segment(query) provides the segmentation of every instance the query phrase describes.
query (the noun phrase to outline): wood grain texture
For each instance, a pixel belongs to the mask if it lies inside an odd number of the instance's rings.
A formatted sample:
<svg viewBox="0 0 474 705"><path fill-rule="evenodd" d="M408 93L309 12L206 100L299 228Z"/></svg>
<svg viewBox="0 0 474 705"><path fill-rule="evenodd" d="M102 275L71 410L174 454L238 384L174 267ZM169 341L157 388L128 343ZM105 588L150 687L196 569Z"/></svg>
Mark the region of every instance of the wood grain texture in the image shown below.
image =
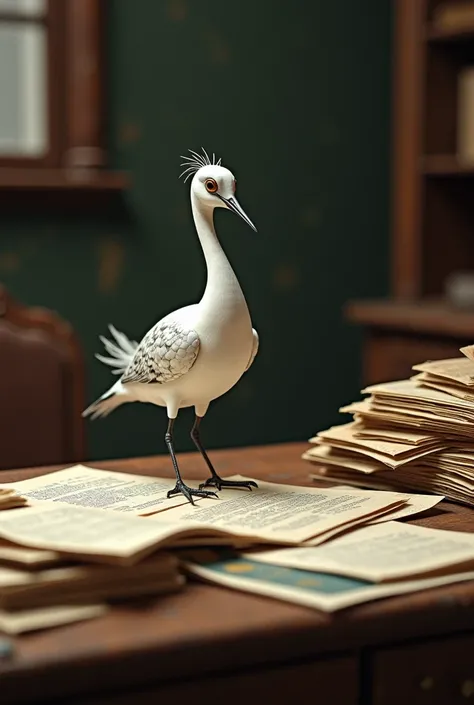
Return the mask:
<svg viewBox="0 0 474 705"><path fill-rule="evenodd" d="M458 309L439 299L428 299L423 301L370 300L364 301L355 301L348 304L345 310L347 318L353 322L369 327L388 330L397 330L413 335L432 335L439 341L450 338L456 341L465 340L467 344L471 342L474 334L474 311Z"/></svg>
<svg viewBox="0 0 474 705"><path fill-rule="evenodd" d="M423 40L426 0L398 0L395 4L393 97L393 179L392 278L392 294L398 298L418 297L421 293L422 259L421 205L422 183L419 164L423 141L422 126L423 117L424 73L425 58Z"/></svg>
<svg viewBox="0 0 474 705"><path fill-rule="evenodd" d="M95 703L107 695L106 703L129 701L112 698L129 691L159 693L159 689L190 679L214 678L218 674L246 672L250 669L271 669L273 664L295 665L317 661L330 656L433 635L451 635L474 628L474 585L451 586L356 607L333 616L297 606L207 585L190 583L183 593L140 604L117 606L102 619L17 638L15 659L0 664L0 683L2 687L2 704L46 702L75 695L81 703ZM281 483L308 485L311 465L299 457L308 444L302 443L216 451L210 454L217 468L224 476L237 473ZM417 519L417 524L447 529L474 531L474 511L444 502L440 507ZM93 466L130 472L172 477L172 467L167 456L92 463ZM202 479L207 473L201 458L193 452L180 457L183 477ZM54 469L30 469L6 472L1 477L6 481L35 476ZM143 701L130 699L130 703L151 703L154 699L143 696ZM248 703L259 702L248 697Z"/></svg>

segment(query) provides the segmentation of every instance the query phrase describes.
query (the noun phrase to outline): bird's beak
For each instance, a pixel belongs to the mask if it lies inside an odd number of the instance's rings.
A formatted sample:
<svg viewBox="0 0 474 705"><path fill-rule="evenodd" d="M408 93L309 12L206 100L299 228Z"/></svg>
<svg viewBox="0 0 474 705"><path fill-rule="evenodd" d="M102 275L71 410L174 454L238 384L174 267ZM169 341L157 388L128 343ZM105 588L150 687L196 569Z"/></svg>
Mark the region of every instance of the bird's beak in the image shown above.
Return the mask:
<svg viewBox="0 0 474 705"><path fill-rule="evenodd" d="M238 202L234 197L226 198L219 196L219 197L228 208L235 213L241 217L256 233L257 230L255 226L252 222L248 217Z"/></svg>

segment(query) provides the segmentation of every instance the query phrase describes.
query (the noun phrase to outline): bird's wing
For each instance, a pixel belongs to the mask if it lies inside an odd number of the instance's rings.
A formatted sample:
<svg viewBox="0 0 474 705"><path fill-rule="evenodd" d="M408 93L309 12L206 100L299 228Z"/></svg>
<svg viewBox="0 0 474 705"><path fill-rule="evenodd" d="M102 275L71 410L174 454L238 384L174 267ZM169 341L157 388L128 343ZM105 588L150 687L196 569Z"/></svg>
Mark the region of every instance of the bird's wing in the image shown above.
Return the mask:
<svg viewBox="0 0 474 705"><path fill-rule="evenodd" d="M145 336L139 345L130 363L121 380L123 384L132 382L149 383L164 383L176 380L189 371L197 358L200 346L199 336L195 331L175 320L169 319L163 319L154 326Z"/></svg>
<svg viewBox="0 0 474 705"><path fill-rule="evenodd" d="M253 335L253 345L251 355L245 371L249 369L253 362L257 354L259 347L259 338L258 334L255 329L252 329Z"/></svg>

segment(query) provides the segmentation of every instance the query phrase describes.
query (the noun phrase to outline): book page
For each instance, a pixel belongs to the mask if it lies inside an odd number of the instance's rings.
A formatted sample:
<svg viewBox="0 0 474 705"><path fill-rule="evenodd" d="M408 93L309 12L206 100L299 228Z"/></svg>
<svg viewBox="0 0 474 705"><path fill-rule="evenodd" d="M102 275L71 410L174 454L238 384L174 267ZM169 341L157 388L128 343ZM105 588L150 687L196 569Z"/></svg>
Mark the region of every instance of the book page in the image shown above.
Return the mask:
<svg viewBox="0 0 474 705"><path fill-rule="evenodd" d="M451 584L474 580L474 571L459 573L420 580L401 581L388 584L377 584L348 577L267 564L236 555L229 558L210 551L206 551L189 557L185 564L187 571L207 582L218 584L230 588L273 598L327 612L334 612L354 605L368 602L391 596L411 593Z"/></svg>
<svg viewBox="0 0 474 705"><path fill-rule="evenodd" d="M442 572L460 572L459 565L465 570L474 570L474 534L434 529L391 521L380 524L364 527L317 547L273 550L247 555L254 560L272 564L313 571L330 573L375 582L391 581L403 578L420 578Z"/></svg>
<svg viewBox="0 0 474 705"><path fill-rule="evenodd" d="M157 524L165 517L167 522L186 523L192 521L194 525L200 524L206 528L216 528L227 531L237 536L249 536L274 542L289 543L298 543L309 539L319 534L351 521L368 516L391 507L398 507L405 503L397 493L384 492L376 493L364 493L348 491L327 490L270 483L258 480L258 489L251 491L224 491L219 494L223 497L220 501L205 499L195 507L184 506L171 509L166 515L158 514L147 519ZM252 479L233 475L233 479L245 480Z"/></svg>
<svg viewBox="0 0 474 705"><path fill-rule="evenodd" d="M63 502L77 506L92 507L136 514L144 515L163 510L188 502L182 495L168 499L165 494L175 486L175 480L102 470L80 465L30 479L4 484L3 487L16 489L22 496L27 497L31 504L43 501Z"/></svg>
<svg viewBox="0 0 474 705"><path fill-rule="evenodd" d="M91 560L119 562L124 564L133 563L145 554L151 552L157 545L189 527L179 527L165 523L158 524L148 519L118 512L111 512L59 503L42 503L32 507L22 508L0 513L0 536L17 544L51 550L79 556L87 556Z"/></svg>
<svg viewBox="0 0 474 705"><path fill-rule="evenodd" d="M0 610L0 631L10 635L15 635L58 626L99 617L107 613L109 607L105 604L91 604L74 606L68 605L57 605L51 607L28 610L21 610L12 612L8 611Z"/></svg>

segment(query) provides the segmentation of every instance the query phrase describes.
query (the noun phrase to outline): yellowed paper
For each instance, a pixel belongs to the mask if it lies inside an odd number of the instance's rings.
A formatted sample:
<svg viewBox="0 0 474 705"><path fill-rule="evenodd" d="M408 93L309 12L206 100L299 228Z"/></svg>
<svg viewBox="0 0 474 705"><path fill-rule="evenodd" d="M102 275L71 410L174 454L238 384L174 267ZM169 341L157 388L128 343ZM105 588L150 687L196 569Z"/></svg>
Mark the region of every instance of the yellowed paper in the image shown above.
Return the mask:
<svg viewBox="0 0 474 705"><path fill-rule="evenodd" d="M323 465L333 465L339 467L347 467L362 473L367 474L380 471L388 468L380 462L371 458L367 457L362 458L358 455L354 454L353 456L338 454L337 450L327 445L322 445L317 447L308 449L303 455L303 459L309 460L313 462L317 462Z"/></svg>
<svg viewBox="0 0 474 705"><path fill-rule="evenodd" d="M406 504L399 508L394 510L390 510L374 519L366 522L372 524L397 520L422 513L434 507L446 498L444 495L425 494L411 494L401 493L400 498L406 499ZM366 490L359 488L343 485L338 485L336 489L344 490L348 490L365 492L366 491L370 492L374 490ZM319 475L314 478L319 480Z"/></svg>
<svg viewBox="0 0 474 705"><path fill-rule="evenodd" d="M88 556L92 560L119 562L123 564L133 563L160 545L171 545L174 541L201 536L228 535L230 541L235 537L293 545L339 525L390 507L400 506L400 498L389 493L380 493L372 497L346 492L335 493L317 489L260 482L260 488L252 492L234 493L232 500L204 499L199 505L178 507L147 518L54 502L44 502L33 507L5 512L0 515L0 536L14 543L80 556Z"/></svg>
<svg viewBox="0 0 474 705"><path fill-rule="evenodd" d="M202 525L203 529L213 528L225 531L237 536L252 537L276 543L296 544L351 521L391 507L399 506L403 503L398 496L391 493L379 493L362 496L361 493L331 491L307 487L299 487L259 481L259 488L251 492L233 493L232 498L227 499L224 494L224 501L205 499L196 507L183 506L174 508L164 515L155 515L147 520L154 523L165 521L185 525L191 521L196 525ZM233 476L237 479L251 479L241 476Z"/></svg>
<svg viewBox="0 0 474 705"><path fill-rule="evenodd" d="M79 506L106 509L142 515L164 510L187 502L183 495L167 498L167 492L175 486L175 480L102 470L80 465L37 477L4 485L16 489L32 503L44 501L62 502Z"/></svg>
<svg viewBox="0 0 474 705"><path fill-rule="evenodd" d="M26 546L47 549L73 555L86 556L93 560L116 559L119 563L132 563L153 550L157 545L171 539L180 530L173 524L158 524L144 518L118 512L106 512L101 510L53 502L44 502L32 507L17 509L0 513L0 535L11 542Z"/></svg>
<svg viewBox="0 0 474 705"><path fill-rule="evenodd" d="M460 348L460 352L468 358L469 360L474 361L474 345L471 345Z"/></svg>
<svg viewBox="0 0 474 705"><path fill-rule="evenodd" d="M59 626L100 617L106 614L109 608L104 604L74 606L68 605L58 605L51 607L29 610L24 610L12 612L0 610L0 631L10 635L15 635Z"/></svg>
<svg viewBox="0 0 474 705"><path fill-rule="evenodd" d="M474 535L464 532L446 531L390 521L379 524L360 528L356 531L334 539L325 545L314 547L290 548L282 550L273 550L248 554L253 560L305 570L330 573L378 583L403 579L423 578L435 573L474 570Z"/></svg>
<svg viewBox="0 0 474 705"><path fill-rule="evenodd" d="M438 439L435 435L424 432L411 431L407 429L387 429L373 428L354 423L355 433L356 437L372 440L390 441L396 443L404 443L419 446L429 444Z"/></svg>
<svg viewBox="0 0 474 705"><path fill-rule="evenodd" d="M337 589L324 590L321 574L309 575L309 571L301 575L299 584L285 584L281 579L274 577L275 569L268 572L269 580L257 579L251 575L254 571L253 564L244 558L242 561L229 562L229 570L223 570L221 563L216 570L212 563L204 564L186 561L187 571L205 581L242 591L262 595L292 603L328 612L334 612L351 606L392 596L417 592L441 586L474 580L474 571L420 580L402 581L385 584L351 583Z"/></svg>
<svg viewBox="0 0 474 705"><path fill-rule="evenodd" d="M320 439L331 444L335 442L342 446L346 446L351 449L360 448L364 451L371 451L378 456L388 456L393 459L400 458L415 458L443 447L445 445L438 440L434 438L421 449L413 444L381 439L364 439L357 435L357 430L352 422L350 423L332 427L326 430L320 431L315 438L311 439L312 442L316 442Z"/></svg>
<svg viewBox="0 0 474 705"><path fill-rule="evenodd" d="M32 549L7 543L0 541L0 564L3 563L25 566L34 567L56 563L63 561L62 556L58 553L50 550Z"/></svg>
<svg viewBox="0 0 474 705"><path fill-rule="evenodd" d="M419 386L414 381L409 379L370 386L361 391L364 393L370 393L378 399L383 400L383 404L398 403L408 403L413 404L414 399L419 404L420 408L430 409L435 405L443 416L449 412L453 412L461 410L465 413L473 412L473 408L472 404L461 399L455 398L445 393Z"/></svg>
<svg viewBox="0 0 474 705"><path fill-rule="evenodd" d="M450 380L457 382L463 385L474 387L474 361L465 357L456 358L425 362L413 366L413 370L431 374Z"/></svg>

